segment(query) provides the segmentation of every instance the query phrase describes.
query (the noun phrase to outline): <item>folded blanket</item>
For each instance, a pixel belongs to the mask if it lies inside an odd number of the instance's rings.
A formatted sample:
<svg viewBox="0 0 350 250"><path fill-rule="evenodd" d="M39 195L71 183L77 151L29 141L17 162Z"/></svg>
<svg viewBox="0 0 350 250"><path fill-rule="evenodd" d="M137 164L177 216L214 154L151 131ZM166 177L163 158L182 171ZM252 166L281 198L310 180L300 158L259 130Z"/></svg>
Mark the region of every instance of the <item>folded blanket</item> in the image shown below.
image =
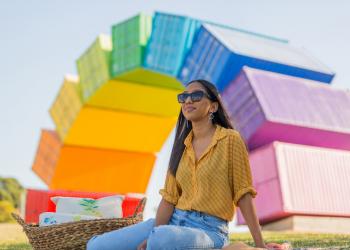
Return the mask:
<svg viewBox="0 0 350 250"><path fill-rule="evenodd" d="M102 219L100 217L83 215L75 214L60 213L50 212L44 212L39 215L39 226L48 226L58 224L83 220L100 219Z"/></svg>

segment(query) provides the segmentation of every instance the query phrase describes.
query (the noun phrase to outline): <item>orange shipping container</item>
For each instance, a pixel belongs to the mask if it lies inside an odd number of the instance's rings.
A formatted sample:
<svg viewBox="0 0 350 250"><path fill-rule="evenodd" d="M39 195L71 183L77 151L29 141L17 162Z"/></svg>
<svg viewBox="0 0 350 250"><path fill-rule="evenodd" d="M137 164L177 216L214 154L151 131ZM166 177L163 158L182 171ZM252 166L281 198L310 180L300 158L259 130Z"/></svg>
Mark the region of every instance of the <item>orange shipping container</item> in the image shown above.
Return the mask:
<svg viewBox="0 0 350 250"><path fill-rule="evenodd" d="M48 186L50 182L51 184L51 180L54 173L56 164L60 153L61 143L57 133L55 131L51 130L42 129L41 136L34 161L32 167L32 169Z"/></svg>
<svg viewBox="0 0 350 250"><path fill-rule="evenodd" d="M139 153L127 151L112 150L72 146L64 145L61 149L60 156L57 163L55 172L49 189L57 189L74 190L94 192L107 192L126 193L130 192L141 193L145 193L156 157L154 153Z"/></svg>

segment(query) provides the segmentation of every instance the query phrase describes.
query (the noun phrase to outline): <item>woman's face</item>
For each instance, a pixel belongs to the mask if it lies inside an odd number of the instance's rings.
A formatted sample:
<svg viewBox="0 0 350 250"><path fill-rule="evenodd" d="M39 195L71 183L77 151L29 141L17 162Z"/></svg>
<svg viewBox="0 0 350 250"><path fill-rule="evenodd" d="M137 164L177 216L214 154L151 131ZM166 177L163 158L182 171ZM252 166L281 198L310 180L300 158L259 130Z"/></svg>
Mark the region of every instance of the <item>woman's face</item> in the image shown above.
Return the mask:
<svg viewBox="0 0 350 250"><path fill-rule="evenodd" d="M202 99L200 101L196 102L192 102L191 98L189 97L188 96L184 103L180 104L183 106L181 106L182 112L186 119L193 122L199 121L203 119L208 119L209 113L211 112L215 112L217 109L217 102L211 102L205 94ZM192 83L186 87L185 93L191 93L200 90L208 94L206 90L201 84L197 82Z"/></svg>

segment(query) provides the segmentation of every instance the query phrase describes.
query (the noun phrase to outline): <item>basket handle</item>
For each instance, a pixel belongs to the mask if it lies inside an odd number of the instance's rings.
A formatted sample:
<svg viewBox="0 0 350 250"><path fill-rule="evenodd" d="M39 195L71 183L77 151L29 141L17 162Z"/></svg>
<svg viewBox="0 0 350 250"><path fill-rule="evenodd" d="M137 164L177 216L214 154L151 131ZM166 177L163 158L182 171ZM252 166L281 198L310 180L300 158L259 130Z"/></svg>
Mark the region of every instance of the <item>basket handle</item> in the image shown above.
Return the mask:
<svg viewBox="0 0 350 250"><path fill-rule="evenodd" d="M15 213L11 213L12 216L23 228L26 224L22 218L17 214Z"/></svg>
<svg viewBox="0 0 350 250"><path fill-rule="evenodd" d="M134 218L138 213L139 208L141 208L141 213L144 209L145 204L146 200L146 197L145 197L141 199L136 207L134 212L133 214Z"/></svg>

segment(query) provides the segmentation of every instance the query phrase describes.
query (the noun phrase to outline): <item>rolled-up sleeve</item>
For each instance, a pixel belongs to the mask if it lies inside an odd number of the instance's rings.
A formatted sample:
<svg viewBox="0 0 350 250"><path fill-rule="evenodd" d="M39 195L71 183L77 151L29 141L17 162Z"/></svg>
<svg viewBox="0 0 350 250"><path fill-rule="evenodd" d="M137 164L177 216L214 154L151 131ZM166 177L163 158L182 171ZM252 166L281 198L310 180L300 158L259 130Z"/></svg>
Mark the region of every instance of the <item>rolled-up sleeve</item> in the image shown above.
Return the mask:
<svg viewBox="0 0 350 250"><path fill-rule="evenodd" d="M233 201L236 207L238 206L238 202L241 197L248 192L251 193L252 197L255 198L257 194L257 192L252 183L253 183L247 148L240 134L238 133L234 136L233 143L233 160L232 164L233 172Z"/></svg>
<svg viewBox="0 0 350 250"><path fill-rule="evenodd" d="M179 197L179 190L175 177L171 174L169 170L168 170L165 181L164 188L163 188L159 190L159 194L162 195L163 199L164 199L170 203L174 204L175 205L177 204Z"/></svg>

